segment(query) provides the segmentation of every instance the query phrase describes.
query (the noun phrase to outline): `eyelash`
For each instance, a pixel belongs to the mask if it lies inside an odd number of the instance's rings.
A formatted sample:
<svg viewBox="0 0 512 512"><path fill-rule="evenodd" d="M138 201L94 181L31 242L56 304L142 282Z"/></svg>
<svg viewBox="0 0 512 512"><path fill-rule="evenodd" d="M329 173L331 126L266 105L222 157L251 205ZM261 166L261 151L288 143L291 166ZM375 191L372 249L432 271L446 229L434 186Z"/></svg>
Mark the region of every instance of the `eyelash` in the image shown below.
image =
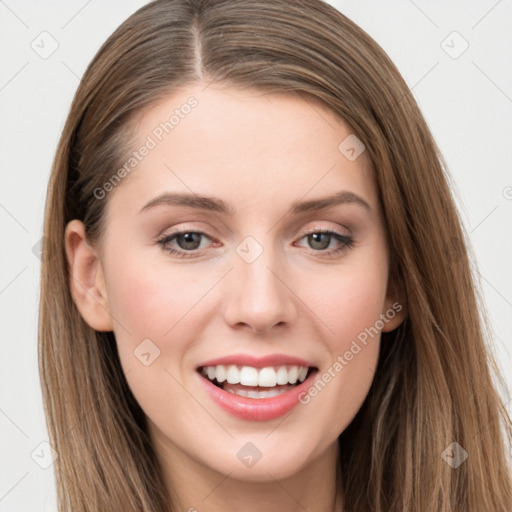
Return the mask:
<svg viewBox="0 0 512 512"><path fill-rule="evenodd" d="M211 240L209 236L202 232L189 230L184 230L164 235L159 239L157 240L157 244L161 246L162 250L177 257L184 258L197 257L196 249L189 251L179 250L168 247L169 242L181 235L188 234L196 234L201 235ZM354 245L354 238L331 230L324 230L318 229L305 233L300 239L300 240L312 234L325 234L330 235L339 242L341 242L342 245L336 249L332 249L328 251L324 250L316 250L310 249L314 252L329 257L338 254L350 248Z"/></svg>

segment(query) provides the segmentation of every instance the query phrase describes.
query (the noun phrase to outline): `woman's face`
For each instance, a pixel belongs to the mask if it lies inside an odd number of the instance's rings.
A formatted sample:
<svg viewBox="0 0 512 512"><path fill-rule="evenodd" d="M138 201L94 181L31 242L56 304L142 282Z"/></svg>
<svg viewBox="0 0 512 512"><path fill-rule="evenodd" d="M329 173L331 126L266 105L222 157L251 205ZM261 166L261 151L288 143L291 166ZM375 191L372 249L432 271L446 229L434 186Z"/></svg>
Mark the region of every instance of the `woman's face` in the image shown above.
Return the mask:
<svg viewBox="0 0 512 512"><path fill-rule="evenodd" d="M138 138L132 162L96 195L106 203L106 228L98 255L97 289L105 301L106 309L79 304L83 316L94 329L114 331L122 365L132 392L148 418L151 434L162 458L181 467L203 468L241 479L256 481L287 478L328 457L331 462L337 455L337 438L357 413L369 390L378 359L380 331L394 329L402 319L394 297L387 293L389 261L384 226L366 152L345 124L326 108L299 94L273 95L203 84L187 88L144 112L134 124ZM71 240L73 229L70 225L66 236Z"/></svg>

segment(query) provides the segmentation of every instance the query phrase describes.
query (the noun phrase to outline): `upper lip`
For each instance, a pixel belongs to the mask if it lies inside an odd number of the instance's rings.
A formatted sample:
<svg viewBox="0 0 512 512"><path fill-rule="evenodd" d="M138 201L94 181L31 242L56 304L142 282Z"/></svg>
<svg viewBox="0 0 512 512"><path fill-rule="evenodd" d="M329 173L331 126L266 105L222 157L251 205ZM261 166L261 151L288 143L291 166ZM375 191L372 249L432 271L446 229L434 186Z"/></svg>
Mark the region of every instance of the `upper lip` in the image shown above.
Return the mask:
<svg viewBox="0 0 512 512"><path fill-rule="evenodd" d="M227 356L213 359L200 363L197 368L220 365L232 365L249 366L257 368L260 368L276 366L291 366L295 365L305 367L315 367L315 365L311 362L298 357L284 354L273 354L261 357L254 356L246 354L235 354Z"/></svg>

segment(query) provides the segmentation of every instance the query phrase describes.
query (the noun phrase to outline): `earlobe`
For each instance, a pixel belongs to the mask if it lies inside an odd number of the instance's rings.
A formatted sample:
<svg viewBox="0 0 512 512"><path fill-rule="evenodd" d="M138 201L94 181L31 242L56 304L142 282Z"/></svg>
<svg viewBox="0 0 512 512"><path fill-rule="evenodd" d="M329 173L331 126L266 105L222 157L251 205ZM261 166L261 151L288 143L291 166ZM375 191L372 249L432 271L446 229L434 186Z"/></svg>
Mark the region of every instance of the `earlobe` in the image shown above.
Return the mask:
<svg viewBox="0 0 512 512"><path fill-rule="evenodd" d="M84 225L81 221L74 219L67 224L65 232L65 244L70 273L70 280L69 284L72 297L81 315L88 325L98 331L112 331L113 328L102 265L95 248L88 243Z"/></svg>

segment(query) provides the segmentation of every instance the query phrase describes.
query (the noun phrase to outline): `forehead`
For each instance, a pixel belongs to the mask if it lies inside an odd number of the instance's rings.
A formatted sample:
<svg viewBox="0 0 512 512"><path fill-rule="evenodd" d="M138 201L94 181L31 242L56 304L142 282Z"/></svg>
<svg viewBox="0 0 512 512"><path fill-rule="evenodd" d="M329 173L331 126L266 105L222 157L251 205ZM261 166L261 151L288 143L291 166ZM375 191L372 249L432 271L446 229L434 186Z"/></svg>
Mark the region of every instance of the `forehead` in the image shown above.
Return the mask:
<svg viewBox="0 0 512 512"><path fill-rule="evenodd" d="M165 190L178 190L221 197L232 203L239 201L258 207L261 201L272 197L273 204L331 192L342 188L363 195L370 201L375 201L376 193L371 175L369 161L364 151L356 160L349 159L343 151L347 140L354 136L349 126L329 108L305 95L297 93L268 94L261 91L239 89L200 84L176 92L160 101L137 116L132 125L136 141L129 151L137 153L126 167L125 177L110 198L114 204L124 198L132 205L138 204Z"/></svg>

